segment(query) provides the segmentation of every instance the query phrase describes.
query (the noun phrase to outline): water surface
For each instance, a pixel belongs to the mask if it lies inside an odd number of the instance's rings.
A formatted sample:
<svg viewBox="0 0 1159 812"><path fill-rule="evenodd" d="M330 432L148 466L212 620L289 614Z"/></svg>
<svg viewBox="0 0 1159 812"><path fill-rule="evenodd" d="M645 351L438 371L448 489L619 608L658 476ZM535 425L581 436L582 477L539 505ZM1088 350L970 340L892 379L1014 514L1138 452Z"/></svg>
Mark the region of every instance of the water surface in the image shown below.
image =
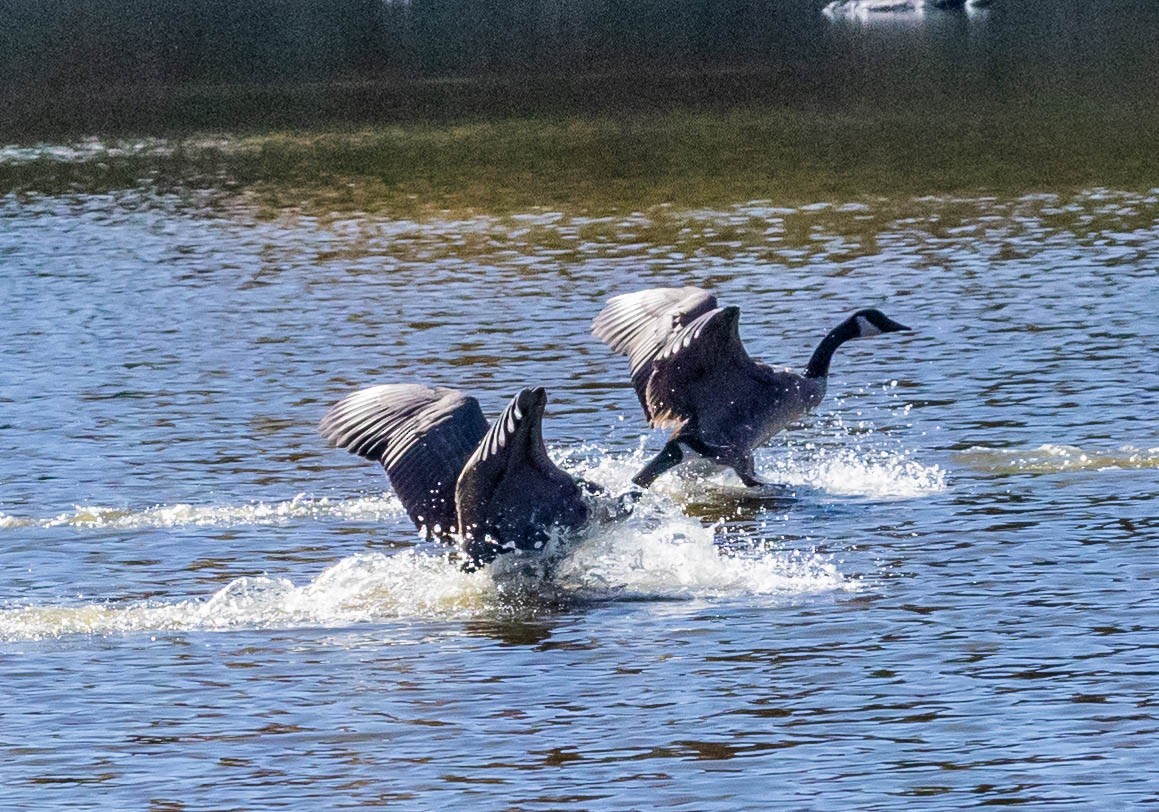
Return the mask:
<svg viewBox="0 0 1159 812"><path fill-rule="evenodd" d="M5 363L0 369L0 541L0 675L9 697L2 715L0 799L13 808L223 808L478 805L520 808L938 808L1017 803L1123 809L1158 802L1155 700L1159 467L1157 280L1159 194L1095 189L1069 195L861 200L788 207L763 199L716 209L651 208L636 213L582 216L546 210L409 219L350 211L323 217L144 191L5 199L1 204ZM467 575L417 535L375 466L325 446L314 427L329 404L361 385L404 380L456 386L477 395L490 415L524 384L548 387L545 437L563 467L619 490L664 438L645 429L621 360L587 334L606 297L645 286L700 283L742 309L742 334L753 357L801 368L821 335L853 309L874 304L916 331L848 344L836 356L827 402L758 455L758 473L782 486L754 496L729 478L660 480L632 518L574 542L548 579L517 564Z"/></svg>

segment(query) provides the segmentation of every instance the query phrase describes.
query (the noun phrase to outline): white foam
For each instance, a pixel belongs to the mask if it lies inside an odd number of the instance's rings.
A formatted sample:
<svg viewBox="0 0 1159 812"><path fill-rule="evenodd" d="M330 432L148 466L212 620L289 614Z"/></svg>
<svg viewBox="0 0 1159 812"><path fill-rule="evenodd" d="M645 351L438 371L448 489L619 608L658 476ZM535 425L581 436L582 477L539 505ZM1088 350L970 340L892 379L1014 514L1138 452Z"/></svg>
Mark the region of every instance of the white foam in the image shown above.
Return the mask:
<svg viewBox="0 0 1159 812"><path fill-rule="evenodd" d="M463 572L457 561L424 545L389 553L365 553L341 559L303 585L275 576L237 578L207 599L12 607L0 610L0 640L30 640L73 634L107 634L311 626L328 627L406 619L457 619L531 616L568 603L613 600L711 600L760 596L765 599L859 589L858 581L845 576L828 556L742 543L723 550L718 543L719 529L685 514L680 502L714 485L671 476L639 495L631 515L593 528L565 547L550 543L543 554L506 555L476 573ZM131 528L183 525L277 524L300 519L379 520L404 516L394 495L338 500L300 495L288 501L237 506L158 506L135 512L88 506L46 520L18 520L0 514L0 523ZM935 466L923 466L896 452L808 447L784 450L759 475L791 485L809 485L833 493L895 498L917 496L944 488L944 473ZM594 446L569 449L567 467L608 490L602 502L614 513L613 496L631 488L630 478L647 455L644 441L634 453L613 456Z"/></svg>
<svg viewBox="0 0 1159 812"><path fill-rule="evenodd" d="M207 599L165 603L153 601L128 604L98 603L69 606L26 606L0 610L0 640L23 640L48 638L71 634L113 634L173 631L213 631L240 628L261 628L303 626L340 626L398 618L472 616L486 607L488 596L495 593L495 582L485 573L466 573L447 558L406 550L395 554L369 553L344 558L301 587L287 579L266 576L237 578Z"/></svg>
<svg viewBox="0 0 1159 812"><path fill-rule="evenodd" d="M774 485L793 487L804 486L836 496L852 496L887 500L917 498L944 491L946 487L946 471L936 464L924 464L911 459L907 451L851 447L834 448L808 444L778 449L774 452L758 452L756 473L760 479ZM709 498L721 488L745 490L738 477L730 469L707 467L705 463L693 478L670 475L658 479L651 489L655 492L667 494L678 500L688 497ZM592 470L593 478L601 481L598 474L610 475L630 483L630 476L644 464L646 455L637 455L627 459L604 459Z"/></svg>
<svg viewBox="0 0 1159 812"><path fill-rule="evenodd" d="M392 494L345 499L334 499L299 494L291 499L278 502L257 502L241 505L194 505L190 504L158 505L140 510L93 505L78 505L71 511L44 518L19 518L0 513L0 528L33 526L45 528L71 526L90 528L134 529L156 527L270 525L305 519L341 519L376 521L403 515L403 509L397 498Z"/></svg>
<svg viewBox="0 0 1159 812"><path fill-rule="evenodd" d="M905 499L921 497L946 490L946 471L936 464L924 464L912 459L905 449L864 447L869 443L835 447L806 443L757 451L757 474L763 481L792 487L805 486L835 495L885 499ZM642 438L636 452L626 455L609 454L596 446L580 447L583 458L559 462L581 476L601 484L611 493L621 493L633 487L631 478L655 452L647 448L647 438ZM657 479L650 490L681 500L685 497L709 495L721 487L743 487L732 470L704 465L694 478L684 479L673 473ZM850 441L839 415L831 419L843 442ZM683 466L689 470L698 463L692 462ZM867 426L859 425L858 430L867 431Z"/></svg>
<svg viewBox="0 0 1159 812"><path fill-rule="evenodd" d="M23 519L8 515L0 511L0 528L10 528L23 527L28 525L32 522L26 519Z"/></svg>
<svg viewBox="0 0 1159 812"><path fill-rule="evenodd" d="M975 468L996 473L1055 473L1073 471L1097 471L1127 469L1159 468L1159 448L1142 449L1131 446L1103 450L1085 449L1073 445L1053 444L1044 444L1032 449L995 449L980 447L973 447L958 453L955 458L962 463Z"/></svg>
<svg viewBox="0 0 1159 812"><path fill-rule="evenodd" d="M615 599L687 599L801 594L857 588L825 558L756 550L747 557L721 551L714 543L714 530L686 517L661 518L658 511L673 509L664 496L645 496L648 506L624 522L597 529L564 554L550 548L544 555L502 555L493 566L467 573L451 557L411 548L392 553L363 553L342 559L299 587L284 577L239 577L205 600L160 601L12 607L0 610L0 640L36 640L74 634L100 635L174 631L217 631L240 628L331 627L402 619L453 620L504 617L530 617L566 603Z"/></svg>
<svg viewBox="0 0 1159 812"><path fill-rule="evenodd" d="M856 448L827 449L806 445L799 449L791 449L763 465L758 473L763 479L793 486L808 486L834 495L863 497L879 499L901 499L916 498L943 491L946 487L946 473L938 464L926 465L910 459L905 452L893 450L871 450Z"/></svg>
<svg viewBox="0 0 1159 812"><path fill-rule="evenodd" d="M642 527L636 517L578 546L559 566L556 573L557 584L587 600L622 599L682 599L803 594L856 588L856 583L845 578L832 562L820 557L790 553L763 552L741 555L722 551L715 543L715 531L690 519L668 521L652 528Z"/></svg>
<svg viewBox="0 0 1159 812"><path fill-rule="evenodd" d="M865 22L882 19L913 17L919 19L923 16L925 9L924 0L834 0L823 8L822 13L831 20L852 19Z"/></svg>

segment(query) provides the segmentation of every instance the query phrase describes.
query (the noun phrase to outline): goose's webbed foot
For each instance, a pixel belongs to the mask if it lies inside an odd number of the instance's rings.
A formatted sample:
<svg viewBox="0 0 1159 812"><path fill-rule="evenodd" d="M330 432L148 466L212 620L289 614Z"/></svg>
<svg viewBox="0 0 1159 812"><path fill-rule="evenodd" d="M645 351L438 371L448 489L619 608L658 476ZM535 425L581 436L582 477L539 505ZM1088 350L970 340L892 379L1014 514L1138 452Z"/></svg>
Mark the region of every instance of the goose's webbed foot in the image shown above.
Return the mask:
<svg viewBox="0 0 1159 812"><path fill-rule="evenodd" d="M776 483L769 482L747 474L738 471L738 474L742 482L746 487L755 488L762 488L773 487Z"/></svg>
<svg viewBox="0 0 1159 812"><path fill-rule="evenodd" d="M750 454L740 465L735 467L734 469L744 485L750 488L763 488L774 487L776 483L765 481L756 476L755 471L755 466L753 458Z"/></svg>
<svg viewBox="0 0 1159 812"><path fill-rule="evenodd" d="M675 440L670 440L665 445L663 449L639 472L632 478L632 482L639 487L648 488L659 476L677 465L683 460L684 456L679 444Z"/></svg>

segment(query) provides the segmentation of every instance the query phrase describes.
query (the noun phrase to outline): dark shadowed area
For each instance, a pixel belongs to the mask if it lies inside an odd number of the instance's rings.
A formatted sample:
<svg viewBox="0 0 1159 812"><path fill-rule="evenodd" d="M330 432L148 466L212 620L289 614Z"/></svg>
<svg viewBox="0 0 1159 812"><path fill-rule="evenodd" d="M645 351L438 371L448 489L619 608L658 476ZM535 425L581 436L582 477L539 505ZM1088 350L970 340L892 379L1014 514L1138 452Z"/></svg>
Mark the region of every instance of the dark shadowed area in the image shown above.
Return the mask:
<svg viewBox="0 0 1159 812"><path fill-rule="evenodd" d="M574 0L533 0L481 3L470 0L251 0L193 0L182 2L56 0L50 3L5 3L0 34L0 90L5 105L2 130L6 136L205 127L245 128L568 112L619 111L673 105L846 105L872 98L909 106L988 104L1011 99L1061 105L1131 105L1154 99L1159 52L1155 37L1159 8L1146 0L1025 0L974 8L829 20L819 0Z"/></svg>

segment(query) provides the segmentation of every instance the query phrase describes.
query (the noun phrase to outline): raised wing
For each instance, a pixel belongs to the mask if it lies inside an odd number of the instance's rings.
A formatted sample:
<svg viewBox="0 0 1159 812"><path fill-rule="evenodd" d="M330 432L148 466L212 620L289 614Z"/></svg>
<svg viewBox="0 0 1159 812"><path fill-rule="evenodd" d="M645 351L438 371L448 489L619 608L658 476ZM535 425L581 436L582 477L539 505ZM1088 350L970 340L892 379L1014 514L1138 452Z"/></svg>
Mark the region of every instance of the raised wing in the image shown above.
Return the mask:
<svg viewBox="0 0 1159 812"><path fill-rule="evenodd" d="M524 389L513 398L492 425L464 467L456 490L462 534L468 538L467 550L477 564L489 561L503 548L534 549L544 541L552 527L575 528L587 520L587 509L579 488L571 477L552 462L545 448L542 433L542 419L548 396L542 387Z"/></svg>
<svg viewBox="0 0 1159 812"><path fill-rule="evenodd" d="M465 464L459 482L457 493L464 535L497 534L496 521L491 505L495 495L504 480L514 476L512 484L519 491L535 483L539 475L534 462L537 449L546 457L546 450L542 448L541 421L547 393L540 389L522 389L508 404L487 430L485 435ZM530 493L521 493L520 498L529 499Z"/></svg>
<svg viewBox="0 0 1159 812"><path fill-rule="evenodd" d="M715 297L705 290L694 287L672 288L651 289L612 297L594 321L591 329L594 336L608 345L612 350L629 358L632 383L648 419L653 420L646 393L655 358L682 329L718 306Z"/></svg>
<svg viewBox="0 0 1159 812"><path fill-rule="evenodd" d="M336 446L383 465L394 489L408 514L418 527L433 535L450 535L456 526L455 487L457 479L466 462L485 435L488 427L477 400L450 389L407 384L373 386L350 395L331 408L319 426L320 433Z"/></svg>
<svg viewBox="0 0 1159 812"><path fill-rule="evenodd" d="M713 412L719 412L736 397L732 386L748 377L736 372L756 367L744 348L738 333L739 309L734 306L712 310L696 318L673 336L652 362L652 371L643 390L652 426L674 428L690 421L703 421Z"/></svg>

